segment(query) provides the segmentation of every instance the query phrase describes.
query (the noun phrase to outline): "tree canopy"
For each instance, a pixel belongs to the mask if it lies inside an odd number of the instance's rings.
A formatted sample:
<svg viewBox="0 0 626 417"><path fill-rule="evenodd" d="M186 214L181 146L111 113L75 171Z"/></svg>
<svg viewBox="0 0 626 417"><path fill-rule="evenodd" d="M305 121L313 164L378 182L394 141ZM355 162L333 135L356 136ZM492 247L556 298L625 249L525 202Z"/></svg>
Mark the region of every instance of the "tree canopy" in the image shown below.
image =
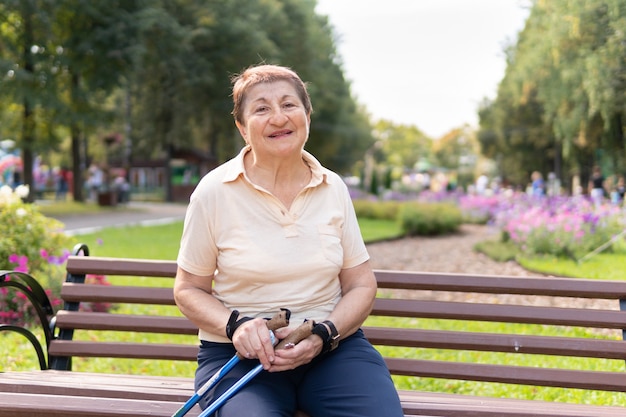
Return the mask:
<svg viewBox="0 0 626 417"><path fill-rule="evenodd" d="M90 0L9 0L0 4L0 77L0 137L13 136L25 157L25 171L32 172L32 156L69 147L75 182L75 199L82 201L82 175L90 161L97 157L104 137L122 137L129 147L127 158L169 158L177 148L198 148L220 162L233 156L243 143L236 132L231 114L230 78L252 64L264 62L290 66L309 84L314 108L310 139L306 146L329 168L345 173L374 141L368 116L352 96L349 82L344 78L341 60L337 54L333 30L326 17L315 14L316 0L270 0L261 2L208 0L136 0L132 1ZM25 178L27 184L32 184L32 178Z"/></svg>
<svg viewBox="0 0 626 417"><path fill-rule="evenodd" d="M569 179L575 174L587 179L593 165L601 165L607 175L624 174L626 156L624 139L626 102L626 3L622 0L583 0L557 1L535 0L530 15L516 45L508 50L508 63L504 79L500 83L497 98L480 109L480 130L478 135L484 152L491 157L500 156L500 171L506 177L519 184L531 171L554 172L561 178Z"/></svg>

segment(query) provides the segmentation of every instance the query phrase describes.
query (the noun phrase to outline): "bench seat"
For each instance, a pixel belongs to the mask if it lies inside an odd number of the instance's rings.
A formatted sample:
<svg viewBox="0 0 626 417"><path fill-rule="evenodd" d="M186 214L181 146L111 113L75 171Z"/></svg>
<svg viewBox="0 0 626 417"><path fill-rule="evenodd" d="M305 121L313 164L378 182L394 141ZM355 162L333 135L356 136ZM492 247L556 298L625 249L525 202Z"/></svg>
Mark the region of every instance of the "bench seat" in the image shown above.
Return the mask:
<svg viewBox="0 0 626 417"><path fill-rule="evenodd" d="M136 376L47 370L32 372L12 372L1 374L0 383L0 417L27 417L59 416L67 417L90 416L150 416L169 417L193 394L193 380L185 378L164 378L149 376ZM401 390L399 393L406 416L485 417L526 417L530 416L553 417L615 417L625 415L622 407L602 407L548 402L411 391ZM201 413L197 405L186 415L194 417Z"/></svg>

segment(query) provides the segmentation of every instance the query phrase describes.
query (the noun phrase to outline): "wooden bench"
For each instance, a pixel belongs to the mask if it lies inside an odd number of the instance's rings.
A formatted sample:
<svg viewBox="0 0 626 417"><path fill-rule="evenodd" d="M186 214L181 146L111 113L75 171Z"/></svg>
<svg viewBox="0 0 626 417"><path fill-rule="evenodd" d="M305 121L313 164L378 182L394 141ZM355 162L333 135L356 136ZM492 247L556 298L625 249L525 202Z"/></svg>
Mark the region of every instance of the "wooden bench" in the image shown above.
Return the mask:
<svg viewBox="0 0 626 417"><path fill-rule="evenodd" d="M626 375L623 371L626 349L622 334L626 326L626 298L626 283L620 282L557 278L527 278L376 270L379 292L373 312L364 329L371 342L382 351L392 375L460 381L481 381L532 386L604 391L622 393L626 391ZM194 393L191 377L170 377L72 371L72 358L89 357L151 359L195 361L197 352L196 329L185 317L118 313L118 309L103 313L78 311L79 303L112 303L116 305L174 305L171 287L176 268L174 261L89 257L87 247L79 246L67 263L67 279L60 295L67 305L52 319L56 329L48 337L44 370L0 373L0 417L9 416L170 416ZM624 416L626 409L618 406L586 405L407 390L400 390L405 416L492 417L558 416L583 417ZM593 329L590 337L559 337L530 334L428 329L423 325L432 319L460 321L469 325L493 322L585 328ZM130 334L157 333L191 336L188 344L167 341L157 344L140 341L111 342L104 336L77 337L84 331L115 331ZM616 360L620 371L600 369L566 369L550 367L549 358L554 356ZM92 285L84 283L86 275L150 277L139 279L142 285ZM488 360L504 355L538 355L547 367L509 365L506 358L491 364ZM428 359L429 352L485 352L480 364L460 358L442 361ZM371 326L392 316L399 325ZM607 305L589 307L589 301L598 299ZM196 417L200 412L197 407L187 415ZM145 286L157 280L159 287Z"/></svg>

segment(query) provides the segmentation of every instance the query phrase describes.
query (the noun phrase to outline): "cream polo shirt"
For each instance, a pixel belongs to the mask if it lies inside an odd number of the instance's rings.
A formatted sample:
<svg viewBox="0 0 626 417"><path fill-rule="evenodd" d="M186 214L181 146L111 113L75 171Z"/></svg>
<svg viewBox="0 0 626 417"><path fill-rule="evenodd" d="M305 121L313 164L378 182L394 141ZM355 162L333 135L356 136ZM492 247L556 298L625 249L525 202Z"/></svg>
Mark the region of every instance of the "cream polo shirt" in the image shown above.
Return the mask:
<svg viewBox="0 0 626 417"><path fill-rule="evenodd" d="M306 319L321 320L327 317L342 296L338 275L341 269L354 267L369 259L346 185L337 174L325 168L308 152L303 151L303 158L312 170L312 180L296 198L289 211L278 199L262 188L251 183L246 176L242 156L251 149L245 146L238 156L213 170L203 177L191 196L186 215L177 262L181 268L193 274L208 277L214 274L213 295L231 310L238 309L243 316L258 317L270 317L282 308L291 309L291 326L298 326ZM200 329L199 336L203 341L230 342L225 336Z"/></svg>

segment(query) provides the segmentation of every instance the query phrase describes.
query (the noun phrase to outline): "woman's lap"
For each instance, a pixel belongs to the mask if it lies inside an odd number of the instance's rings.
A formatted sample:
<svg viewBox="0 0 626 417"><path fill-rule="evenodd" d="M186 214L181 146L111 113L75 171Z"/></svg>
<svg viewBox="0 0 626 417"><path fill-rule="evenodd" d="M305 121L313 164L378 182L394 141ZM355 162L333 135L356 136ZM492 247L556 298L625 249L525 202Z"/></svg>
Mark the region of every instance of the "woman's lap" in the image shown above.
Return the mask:
<svg viewBox="0 0 626 417"><path fill-rule="evenodd" d="M394 417L403 415L395 388L382 358L360 331L341 342L340 348L316 359L310 364L291 371L276 373L261 372L230 400L225 404L217 415L221 417L250 416L258 417L281 416L290 417L294 414L296 407L306 412L312 417L325 416L340 417L357 416ZM219 347L214 344L209 350L201 349L196 382L196 389L212 376L235 353L230 344ZM201 403L203 408L226 390L243 375L258 364L258 361L241 361ZM203 359L209 352L212 357L210 367Z"/></svg>

